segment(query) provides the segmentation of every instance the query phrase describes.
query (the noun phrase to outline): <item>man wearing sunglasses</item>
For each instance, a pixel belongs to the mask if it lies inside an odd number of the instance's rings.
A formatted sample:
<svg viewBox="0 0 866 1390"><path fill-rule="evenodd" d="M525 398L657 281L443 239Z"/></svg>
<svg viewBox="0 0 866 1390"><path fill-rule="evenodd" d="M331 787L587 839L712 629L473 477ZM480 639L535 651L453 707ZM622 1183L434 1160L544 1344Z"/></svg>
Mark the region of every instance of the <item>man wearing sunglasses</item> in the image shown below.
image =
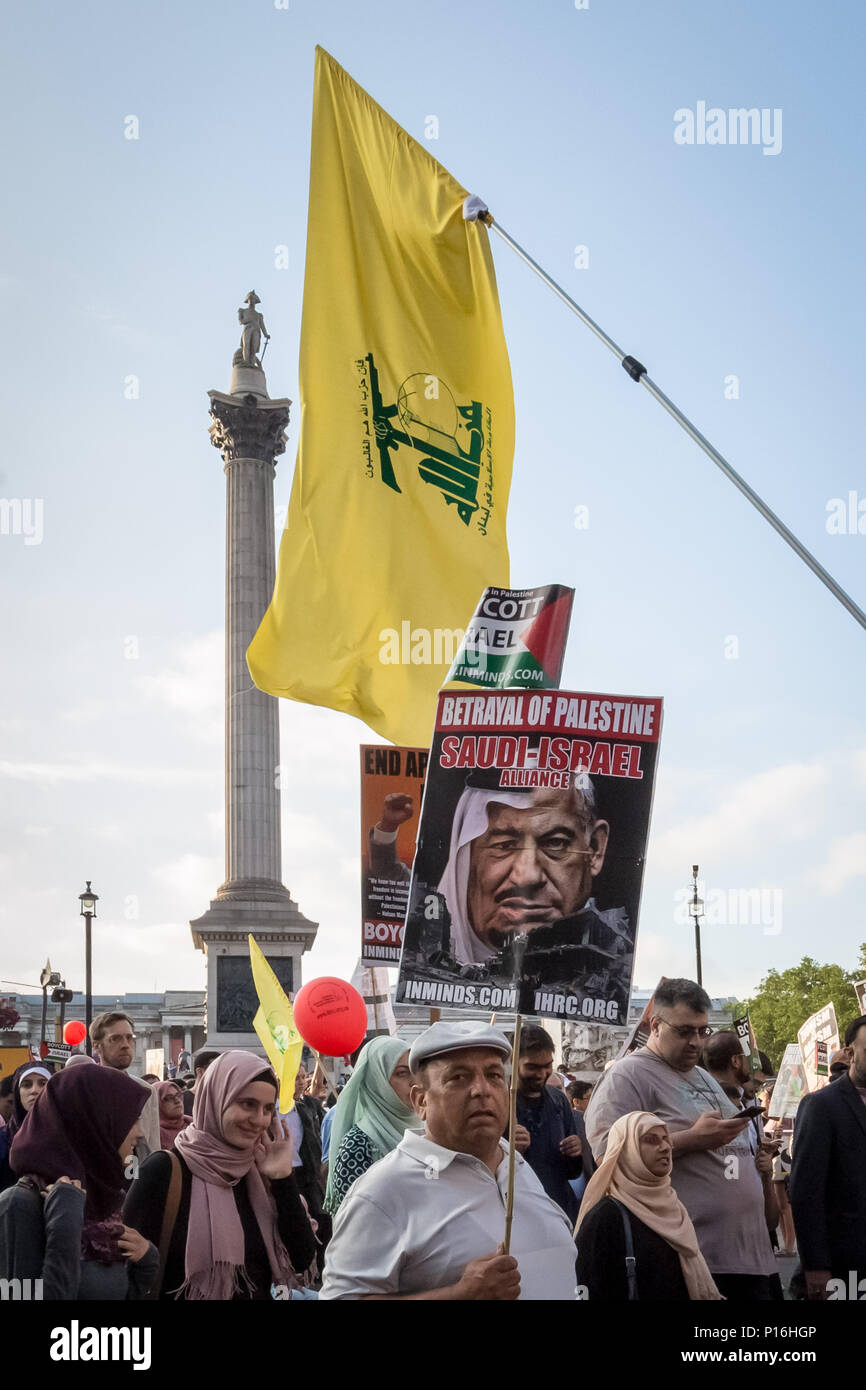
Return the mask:
<svg viewBox="0 0 866 1390"><path fill-rule="evenodd" d="M665 979L655 992L649 1042L609 1068L596 1086L586 1114L586 1133L596 1161L601 1162L609 1129L618 1117L637 1110L653 1113L669 1128L673 1150L672 1184L692 1220L701 1250L720 1291L731 1301L770 1301L773 1297L770 1276L776 1273L776 1264L764 1218L764 1193L748 1137L749 1118L738 1111L712 1076L698 1064L704 1044L712 1031L707 1024L711 999L699 985L686 979Z"/></svg>

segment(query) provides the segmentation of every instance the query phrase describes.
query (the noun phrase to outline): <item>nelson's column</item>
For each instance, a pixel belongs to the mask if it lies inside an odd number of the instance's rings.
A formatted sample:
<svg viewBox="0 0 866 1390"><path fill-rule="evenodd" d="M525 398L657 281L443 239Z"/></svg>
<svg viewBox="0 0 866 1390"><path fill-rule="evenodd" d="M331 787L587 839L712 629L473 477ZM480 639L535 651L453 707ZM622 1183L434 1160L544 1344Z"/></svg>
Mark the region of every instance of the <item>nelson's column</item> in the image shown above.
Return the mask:
<svg viewBox="0 0 866 1390"><path fill-rule="evenodd" d="M190 923L195 946L207 955L207 1045L222 1047L261 1047L251 1023L258 1004L249 964L248 933L253 934L287 992L300 988L302 953L313 946L318 925L303 916L282 882L280 822L278 701L254 687L244 656L271 599L275 574L273 487L277 455L284 452L290 400L270 400L259 354L262 337L268 338L256 293L251 291L238 315L242 328L241 347L235 352L229 394L210 390L211 442L222 454L227 483L226 565L225 880L206 912Z"/></svg>

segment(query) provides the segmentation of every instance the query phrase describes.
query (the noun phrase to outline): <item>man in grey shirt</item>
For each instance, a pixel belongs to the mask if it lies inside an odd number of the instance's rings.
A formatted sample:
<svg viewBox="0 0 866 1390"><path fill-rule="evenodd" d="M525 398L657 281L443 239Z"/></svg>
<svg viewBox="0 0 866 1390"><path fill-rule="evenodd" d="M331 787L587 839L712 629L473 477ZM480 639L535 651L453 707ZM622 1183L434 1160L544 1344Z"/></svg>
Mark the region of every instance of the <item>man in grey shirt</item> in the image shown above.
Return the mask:
<svg viewBox="0 0 866 1390"><path fill-rule="evenodd" d="M649 1043L610 1067L595 1089L586 1114L586 1133L596 1161L601 1162L609 1129L618 1117L637 1110L654 1114L667 1126L672 1139L674 1166L671 1180L693 1223L701 1250L720 1291L731 1301L772 1300L770 1280L777 1268L764 1217L764 1193L747 1132L749 1124L706 1070L697 1065L703 1045L712 1030L706 1025L711 1001L700 985L685 979L667 979L656 990Z"/></svg>

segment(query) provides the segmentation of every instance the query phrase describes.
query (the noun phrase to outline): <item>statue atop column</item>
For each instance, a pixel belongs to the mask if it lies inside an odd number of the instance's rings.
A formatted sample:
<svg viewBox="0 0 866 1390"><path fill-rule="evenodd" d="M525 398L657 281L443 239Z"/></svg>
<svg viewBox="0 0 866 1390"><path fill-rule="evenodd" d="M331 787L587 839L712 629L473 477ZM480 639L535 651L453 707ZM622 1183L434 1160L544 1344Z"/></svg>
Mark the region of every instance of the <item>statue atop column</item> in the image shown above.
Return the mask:
<svg viewBox="0 0 866 1390"><path fill-rule="evenodd" d="M246 307L238 308L238 320L242 327L241 346L234 354L232 366L261 368L261 361L258 355L262 337L269 341L270 336L267 332L262 314L255 307L261 302L254 289L245 296Z"/></svg>

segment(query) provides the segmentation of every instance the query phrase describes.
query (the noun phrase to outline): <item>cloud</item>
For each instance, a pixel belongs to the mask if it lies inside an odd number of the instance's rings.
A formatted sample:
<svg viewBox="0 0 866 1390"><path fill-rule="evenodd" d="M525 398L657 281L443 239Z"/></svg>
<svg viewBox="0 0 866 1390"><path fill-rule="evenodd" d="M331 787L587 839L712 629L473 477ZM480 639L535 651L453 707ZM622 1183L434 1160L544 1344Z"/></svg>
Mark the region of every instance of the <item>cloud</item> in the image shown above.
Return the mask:
<svg viewBox="0 0 866 1390"><path fill-rule="evenodd" d="M808 875L809 880L815 882L821 892L828 895L839 893L849 880L866 875L866 832L858 832L830 841L826 862Z"/></svg>
<svg viewBox="0 0 866 1390"><path fill-rule="evenodd" d="M152 869L151 876L170 891L181 909L185 903L196 914L202 913L224 879L223 865L220 859L188 853L178 859Z"/></svg>
<svg viewBox="0 0 866 1390"><path fill-rule="evenodd" d="M131 325L117 315L114 311L105 309L91 303L84 306L82 310L83 317L88 321L100 325L108 335L126 346L134 348L146 348L151 346L155 341L152 335Z"/></svg>
<svg viewBox="0 0 866 1390"><path fill-rule="evenodd" d="M210 781L214 774L190 769L123 765L94 762L66 763L14 762L0 759L0 776L18 781L47 784L111 781L158 786L177 786Z"/></svg>
<svg viewBox="0 0 866 1390"><path fill-rule="evenodd" d="M90 698L60 713L60 717L64 722L76 726L84 726L98 723L106 717L113 707L110 701Z"/></svg>
<svg viewBox="0 0 866 1390"><path fill-rule="evenodd" d="M220 744L224 736L224 698L225 650L223 629L219 629L191 640L178 649L175 662L154 674L139 677L136 683L147 701L187 717L189 731L200 741Z"/></svg>
<svg viewBox="0 0 866 1390"><path fill-rule="evenodd" d="M819 816L818 794L829 781L828 769L820 764L793 763L780 766L744 779L732 785L713 811L686 820L654 837L651 848L654 867L672 869L686 862L699 862L709 858L717 862L725 855L748 851L760 845L761 832L792 839L802 839L813 832Z"/></svg>

